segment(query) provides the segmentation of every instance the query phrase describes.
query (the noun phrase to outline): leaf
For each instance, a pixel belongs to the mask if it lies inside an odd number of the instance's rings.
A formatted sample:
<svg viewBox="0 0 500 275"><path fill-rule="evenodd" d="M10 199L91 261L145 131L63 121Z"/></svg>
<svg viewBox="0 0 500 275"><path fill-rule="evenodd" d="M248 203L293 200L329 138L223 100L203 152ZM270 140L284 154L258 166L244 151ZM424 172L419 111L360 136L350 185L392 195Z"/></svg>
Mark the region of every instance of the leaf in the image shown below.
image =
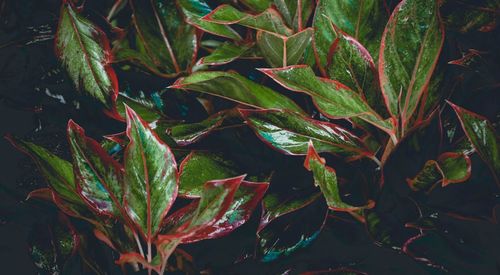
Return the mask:
<svg viewBox="0 0 500 275"><path fill-rule="evenodd" d="M257 31L257 44L267 63L273 67L281 67L298 64L301 60L306 48L310 43L313 31L313 28L308 28L291 36L285 36L264 31Z"/></svg>
<svg viewBox="0 0 500 275"><path fill-rule="evenodd" d="M66 217L60 216L58 220L53 220L50 224L48 223L35 224L31 229L28 239L30 255L36 267L41 274L61 274L66 272L71 259L77 252L80 242L80 237L75 230Z"/></svg>
<svg viewBox="0 0 500 275"><path fill-rule="evenodd" d="M314 7L313 0L274 0L274 4L289 26L293 27L296 32L302 31L304 26L306 25Z"/></svg>
<svg viewBox="0 0 500 275"><path fill-rule="evenodd" d="M128 37L132 44L128 45L125 40L114 48L118 61L123 61L128 60L140 63L153 73L163 77L173 77L184 71L190 71L196 57L198 46L198 40L196 34L196 29L189 24L185 24L183 16L179 8L174 1L164 0L150 0L149 4L136 4L135 1L130 1L133 11L133 24L134 30L130 32L131 37Z"/></svg>
<svg viewBox="0 0 500 275"><path fill-rule="evenodd" d="M325 165L325 160L319 156L317 151L316 151L312 142L309 142L308 150L304 165L305 168L313 173L315 185L320 187L322 193L326 200L328 207L332 210L350 212L373 207L375 202L370 201L364 206L359 207L348 204L342 201L337 179L336 173L334 169Z"/></svg>
<svg viewBox="0 0 500 275"><path fill-rule="evenodd" d="M285 154L294 155L303 155L307 154L309 140L317 147L320 152L326 152L343 156L352 159L356 159L362 157L373 157L373 152L370 152L360 139L341 127L334 124L315 120L306 117L289 111L269 110L239 110L248 125L255 131L259 138L277 150Z"/></svg>
<svg viewBox="0 0 500 275"><path fill-rule="evenodd" d="M325 223L328 212L323 200L317 200L309 205L292 213L284 215L276 219L257 233L258 237L258 255L262 262L270 262L290 255L310 245L319 235Z"/></svg>
<svg viewBox="0 0 500 275"><path fill-rule="evenodd" d="M332 25L336 26L343 32L352 37L366 47L373 57L377 59L380 42L380 38L382 34L383 24L387 21L383 11L383 1L367 1L363 0L343 1L319 0L317 4L313 22L313 26L315 30L314 39L314 44L316 52L317 63L320 68L326 68L330 54L331 48L338 36Z"/></svg>
<svg viewBox="0 0 500 275"><path fill-rule="evenodd" d="M123 93L119 93L117 101L117 111L123 119L126 117L126 110L125 105L129 106L139 114L141 118L148 122L154 122L165 116L157 108L154 103L150 100L146 98L138 97L140 98L133 98Z"/></svg>
<svg viewBox="0 0 500 275"><path fill-rule="evenodd" d="M275 9L271 8L267 9L260 14L254 15L242 12L229 5L225 4L220 6L202 18L205 21L214 23L231 25L232 24L238 24L250 28L258 30L262 30L288 36L294 32L287 27L283 21L281 16Z"/></svg>
<svg viewBox="0 0 500 275"><path fill-rule="evenodd" d="M498 9L500 9L500 1L496 0L466 0L464 1L450 1L444 2L443 9L451 11L445 17L446 24L450 29L457 30L462 33L467 33L472 31L489 32L495 30L498 24Z"/></svg>
<svg viewBox="0 0 500 275"><path fill-rule="evenodd" d="M239 41L241 38L238 33L228 26L205 21L201 19L204 16L213 11L204 0L177 0L183 12L186 17L186 22L208 33L220 36Z"/></svg>
<svg viewBox="0 0 500 275"><path fill-rule="evenodd" d="M92 210L98 214L109 216L124 216L122 205L123 191L123 167L107 154L98 143L94 140L85 136L84 130L71 119L68 123L68 138L73 160L73 165L78 191Z"/></svg>
<svg viewBox="0 0 500 275"><path fill-rule="evenodd" d="M224 156L220 154L210 152L198 151L192 151L181 163L179 169L179 175L180 179L179 188L179 196L191 198L198 198L203 195L204 185L207 181L223 179L233 177L238 175L238 168L236 164L224 158Z"/></svg>
<svg viewBox="0 0 500 275"><path fill-rule="evenodd" d="M158 237L158 245L176 240L181 240L193 237L200 239L208 238L207 233L211 231L211 226L223 217L230 207L236 193L245 176L245 175L226 179L208 181L205 183L201 198L176 211L165 220L165 225Z"/></svg>
<svg viewBox="0 0 500 275"><path fill-rule="evenodd" d="M109 111L114 112L115 104L118 92L118 81L115 73L110 64L113 60L108 40L104 32L98 27L90 21L75 11L70 1L65 0L61 6L59 23L56 35L55 46L57 56L62 62L71 79L78 90L83 91L93 97L105 106Z"/></svg>
<svg viewBox="0 0 500 275"><path fill-rule="evenodd" d="M294 189L287 190L286 194L279 192L272 192L268 191L262 201L263 211L259 225L259 230L263 229L267 225L274 220L282 216L293 212L303 208L307 206L317 200L322 194L316 191L312 192L304 190L298 190Z"/></svg>
<svg viewBox="0 0 500 275"><path fill-rule="evenodd" d="M130 108L126 106L127 118L127 136L131 140L124 152L125 164L125 186L124 199L126 203L126 210L131 219L137 224L146 240L150 242L159 230L163 220L176 198L178 185L178 177L175 159L169 147L162 142L142 119Z"/></svg>
<svg viewBox="0 0 500 275"><path fill-rule="evenodd" d="M314 73L310 67L306 65L298 65L275 69L259 69L261 71L286 88L294 91L306 93L312 97L315 104L322 113L331 118L348 118L357 117L375 126L388 133L391 137L394 136L394 126L390 120L385 120L378 115L366 102L362 97L339 82L327 79L316 77Z"/></svg>
<svg viewBox="0 0 500 275"><path fill-rule="evenodd" d="M218 47L210 54L200 59L197 63L199 65L221 65L229 63L239 58L249 51L252 48L253 44L245 44L239 45L229 42L225 42Z"/></svg>
<svg viewBox="0 0 500 275"><path fill-rule="evenodd" d="M423 168L418 173L415 177L411 179L407 179L408 186L415 191L424 190L428 190L443 177L442 172L436 160L430 160L425 163Z"/></svg>
<svg viewBox="0 0 500 275"><path fill-rule="evenodd" d="M168 129L167 128L167 133L177 144L181 146L185 146L196 142L203 137L209 134L213 130L221 125L224 120L225 116L225 112L222 111L202 121L197 123L183 124L176 125Z"/></svg>
<svg viewBox="0 0 500 275"><path fill-rule="evenodd" d="M269 183L265 182L260 183L254 182L243 181L240 185L234 196L234 198L231 204L222 217L215 222L199 231L195 234L183 240L183 243L191 243L206 239L212 239L222 237L230 233L243 224L248 220L267 190Z"/></svg>
<svg viewBox="0 0 500 275"><path fill-rule="evenodd" d="M198 72L186 77L180 78L169 88L180 89L188 89L217 96L256 108L267 109L287 109L299 112L303 112L297 104L290 99L264 86L251 81L235 72L230 72L212 71L210 72Z"/></svg>
<svg viewBox="0 0 500 275"><path fill-rule="evenodd" d="M33 143L17 139L11 136L5 137L10 141L13 146L30 156L37 166L49 185L60 197L69 202L76 204L85 205L77 193L72 164L65 160L51 153L44 148Z"/></svg>
<svg viewBox="0 0 500 275"><path fill-rule="evenodd" d="M470 178L471 174L471 160L466 154L462 153L447 152L442 154L438 157L438 162L443 173L442 187L444 187L452 183L460 183L465 181Z"/></svg>
<svg viewBox="0 0 500 275"><path fill-rule="evenodd" d="M457 115L461 124L462 128L475 149L480 156L486 163L490 169L497 183L500 184L500 143L493 126L488 120L488 119L456 105L450 102L448 102Z"/></svg>
<svg viewBox="0 0 500 275"><path fill-rule="evenodd" d="M437 1L411 0L403 0L395 9L386 27L382 38L378 68L380 83L385 101L390 113L395 117L400 117L402 127L406 128L409 121L416 109L424 92L427 88L440 54L444 40L444 29L440 19Z"/></svg>
<svg viewBox="0 0 500 275"><path fill-rule="evenodd" d="M368 104L374 108L380 114L385 115L387 112L379 87L376 68L373 60L369 52L354 38L344 33L340 30L335 30L336 34L336 38L330 48L326 66L327 74L329 78L344 84L361 95L367 100Z"/></svg>
<svg viewBox="0 0 500 275"><path fill-rule="evenodd" d="M252 9L256 11L261 12L265 10L270 7L273 1L271 0L241 0L242 3Z"/></svg>

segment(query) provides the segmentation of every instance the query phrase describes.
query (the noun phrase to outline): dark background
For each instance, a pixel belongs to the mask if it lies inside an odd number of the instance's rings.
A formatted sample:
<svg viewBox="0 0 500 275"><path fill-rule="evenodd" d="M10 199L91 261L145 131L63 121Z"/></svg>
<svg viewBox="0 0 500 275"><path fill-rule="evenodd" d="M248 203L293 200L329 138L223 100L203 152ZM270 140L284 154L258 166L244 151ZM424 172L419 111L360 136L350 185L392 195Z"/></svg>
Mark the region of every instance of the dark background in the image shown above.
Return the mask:
<svg viewBox="0 0 500 275"><path fill-rule="evenodd" d="M0 3L0 135L8 133L34 141L62 155L65 151L64 125L69 118L77 120L91 135L98 136L106 129L121 126L98 114L85 111L78 112L71 106L71 97L65 97L66 104L61 104L59 99L50 97L46 91L53 95L62 94L72 90L71 84L60 70L53 52L53 35L57 22L60 0L5 0ZM256 220L255 215L252 221L225 239L205 241L184 247L194 258L199 268L211 268L215 274L284 274L287 270L292 274L312 268L320 269L339 264L360 266L374 274L440 274L439 270L430 272L423 265L396 251L375 246L368 237L363 237L364 228L357 225L344 227L345 232L333 234L331 230L337 226L335 220L330 220L318 239L310 246L282 260L267 264L250 259L234 265L229 259L242 252L238 247L232 247L231 242L240 241L251 247L253 240L249 239L247 232L253 230ZM34 223L51 218L35 203L25 202L25 196L30 191L45 184L28 158L19 152L4 139L0 139L0 249L1 274L36 274L36 270L30 258L27 239ZM467 230L479 234L482 243L499 243L500 230L497 225L484 222L470 223L463 225ZM467 103L477 108L484 104L484 110L494 115L498 112L498 96L496 92L488 92ZM494 260L483 267L477 274L495 274L499 272ZM490 46L499 37L497 32L485 37L469 37L478 40L485 39ZM498 71L491 74L500 76ZM351 240L353 234L358 237Z"/></svg>

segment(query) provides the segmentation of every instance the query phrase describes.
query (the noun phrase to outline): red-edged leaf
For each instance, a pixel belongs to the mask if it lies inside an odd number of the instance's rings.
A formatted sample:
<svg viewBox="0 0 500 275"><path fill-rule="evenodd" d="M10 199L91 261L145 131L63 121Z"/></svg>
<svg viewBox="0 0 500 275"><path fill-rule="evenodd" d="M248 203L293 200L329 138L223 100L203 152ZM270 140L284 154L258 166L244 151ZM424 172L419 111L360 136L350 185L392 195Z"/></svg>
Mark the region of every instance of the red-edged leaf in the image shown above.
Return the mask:
<svg viewBox="0 0 500 275"><path fill-rule="evenodd" d="M181 124L173 126L167 130L167 134L180 146L184 146L195 143L202 138L207 135L213 130L220 126L223 122L227 112L221 111L200 122L187 124Z"/></svg>
<svg viewBox="0 0 500 275"><path fill-rule="evenodd" d="M385 29L382 39L379 57L379 79L385 101L388 108L393 117L400 118L402 127L406 128L409 121L416 109L428 85L437 63L444 40L444 29L439 14L438 1L418 0L403 0L394 10Z"/></svg>
<svg viewBox="0 0 500 275"><path fill-rule="evenodd" d="M308 65L297 65L274 69L258 69L286 88L293 91L306 93L312 97L313 101L320 111L327 116L333 118L359 118L377 127L386 132L395 139L394 134L395 130L392 120L385 120L376 113L361 96L344 85L336 81L324 78L316 77L313 70Z"/></svg>
<svg viewBox="0 0 500 275"><path fill-rule="evenodd" d="M68 123L68 137L73 159L74 172L78 188L78 191L88 204L96 213L111 216L123 216L124 212L122 207L123 189L122 185L123 181L123 167L106 153L98 143L94 140L85 136L84 130L71 119Z"/></svg>
<svg viewBox="0 0 500 275"><path fill-rule="evenodd" d="M313 32L313 28L308 28L290 36L286 36L264 31L258 31L256 40L261 53L267 62L272 67L281 67L289 65L294 65L300 63L304 54L305 50L310 43Z"/></svg>
<svg viewBox="0 0 500 275"><path fill-rule="evenodd" d="M500 141L490 121L486 118L449 102L448 102L457 114L463 129L469 140L482 159L484 160L491 170L494 177L497 183L500 184Z"/></svg>
<svg viewBox="0 0 500 275"><path fill-rule="evenodd" d="M75 86L80 90L90 95L103 104L111 113L115 113L115 103L118 93L118 82L115 73L110 64L113 60L108 40L104 32L98 27L86 18L78 13L69 0L64 0L61 7L59 22L55 43L56 53L72 80Z"/></svg>
<svg viewBox="0 0 500 275"><path fill-rule="evenodd" d="M210 13L203 17L202 20L220 24L239 24L246 27L259 30L263 30L284 35L290 35L294 32L287 27L279 13L274 8L270 8L257 15L241 12L232 6L225 4L218 7Z"/></svg>
<svg viewBox="0 0 500 275"><path fill-rule="evenodd" d="M177 196L178 178L177 168L175 158L168 146L162 142L143 120L130 108L126 106L127 122L127 135L130 141L125 150L124 156L125 160L125 185L124 200L126 204L126 211L148 241L151 241L160 228L160 224L175 200Z"/></svg>
<svg viewBox="0 0 500 275"><path fill-rule="evenodd" d="M320 152L326 152L343 156L353 160L362 157L373 157L374 154L365 146L361 140L348 131L337 125L331 123L314 120L293 112L274 110L240 110L240 112L247 123L256 133L260 139L279 151L291 155L306 155L309 141L313 142Z"/></svg>
<svg viewBox="0 0 500 275"><path fill-rule="evenodd" d="M212 231L212 226L223 217L230 207L236 193L245 176L238 177L220 180L209 181L205 183L203 192L201 198L178 210L168 217L164 222L164 227L161 234L158 237L158 243L170 242L176 239L186 239L195 236L205 236Z"/></svg>
<svg viewBox="0 0 500 275"><path fill-rule="evenodd" d="M183 238L183 243L191 243L206 239L210 239L222 237L230 233L248 220L256 207L264 195L270 183L262 183L243 181L234 196L234 198L229 207L222 217L216 221L211 225L184 239Z"/></svg>
<svg viewBox="0 0 500 275"><path fill-rule="evenodd" d="M309 142L307 155L304 163L304 167L313 173L315 185L320 187L321 191L323 194L330 209L336 211L341 211L350 212L365 209L373 208L375 202L370 201L364 206L353 206L343 202L337 182L337 177L334 169L325 165L325 160L319 156L314 147L312 142Z"/></svg>

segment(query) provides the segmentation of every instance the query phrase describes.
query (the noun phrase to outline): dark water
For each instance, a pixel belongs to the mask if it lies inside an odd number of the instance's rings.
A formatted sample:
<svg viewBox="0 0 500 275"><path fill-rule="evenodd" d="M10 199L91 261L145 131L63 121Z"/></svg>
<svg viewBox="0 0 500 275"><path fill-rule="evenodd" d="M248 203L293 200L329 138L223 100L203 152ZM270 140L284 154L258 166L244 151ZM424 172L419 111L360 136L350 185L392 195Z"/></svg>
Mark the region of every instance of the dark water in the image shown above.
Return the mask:
<svg viewBox="0 0 500 275"><path fill-rule="evenodd" d="M122 129L122 125L88 109L76 110L72 102L72 86L58 65L53 53L53 35L58 18L59 0L5 0L0 2L0 131L2 135L8 133L35 141L62 156L67 154L64 133L65 124L69 118L73 118L85 127L90 135L97 137ZM255 232L257 218L255 214L250 222L226 238L206 241L193 245L182 246L194 257L197 267L201 270L210 269L215 274L283 274L342 266L346 267L353 266L374 274L441 274L441 271L429 269L398 251L376 246L365 233L365 229L359 224L343 223L335 219L330 219L319 237L308 247L282 260L266 263L250 259L234 262L235 255L244 255L247 248L252 248L255 240L251 232ZM46 207L24 200L28 192L45 184L29 159L17 151L3 139L0 139L0 237L0 258L1 274L36 274L36 269L30 258L27 239L34 224L52 219L55 213L47 213ZM484 257L478 256L485 263L477 266L477 274L497 274L500 252L500 229L497 225L485 221L477 222L447 223L453 229L459 228L477 246L458 258L470 259L469 254L488 253ZM467 106L482 109L489 118L498 119L498 90L484 92L467 101ZM485 213L498 203L496 191L490 191L493 199L484 202L479 194L473 203L464 204L461 210L465 214ZM438 196L433 199L454 203L456 198L469 194L467 189L456 188L450 194ZM482 39L487 50L498 38L498 32L484 36L467 38L476 42ZM151 78L144 89L155 90L167 86L163 79ZM497 76L496 80L487 74L479 74L481 81L499 81L499 72L496 66L489 74ZM131 83L143 81L141 76L120 72L118 76L129 79ZM401 157L408 161L409 170L419 169L412 164L414 157L410 153ZM115 266L110 267L111 273L120 273ZM98 1L87 1L99 9ZM75 269L74 274L82 273ZM60 95L64 95L62 103Z"/></svg>

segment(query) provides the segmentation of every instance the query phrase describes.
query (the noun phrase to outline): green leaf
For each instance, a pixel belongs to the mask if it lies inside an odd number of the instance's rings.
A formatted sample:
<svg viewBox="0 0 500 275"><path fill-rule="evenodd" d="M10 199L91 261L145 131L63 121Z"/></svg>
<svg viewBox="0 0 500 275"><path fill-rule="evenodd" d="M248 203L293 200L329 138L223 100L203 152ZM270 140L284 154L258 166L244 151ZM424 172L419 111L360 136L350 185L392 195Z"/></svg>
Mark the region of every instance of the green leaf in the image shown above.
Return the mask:
<svg viewBox="0 0 500 275"><path fill-rule="evenodd" d="M262 30L288 36L294 32L287 27L283 21L281 16L275 9L271 8L267 9L260 14L254 15L242 12L232 6L224 4L218 7L209 14L202 18L204 21L221 24L238 24L250 28L258 30Z"/></svg>
<svg viewBox="0 0 500 275"><path fill-rule="evenodd" d="M421 171L412 179L407 179L407 183L412 190L417 191L423 190L426 191L432 188L436 183L441 182L441 185L444 187L452 183L460 183L466 181L471 176L471 160L465 153L447 152L440 155L436 161L432 160L427 161Z"/></svg>
<svg viewBox="0 0 500 275"><path fill-rule="evenodd" d="M296 32L303 30L303 27L306 25L314 7L313 0L300 0L302 1L294 0L274 0L274 4L289 26L293 27Z"/></svg>
<svg viewBox="0 0 500 275"><path fill-rule="evenodd" d="M220 126L224 120L225 116L225 112L221 112L216 114L202 121L197 123L183 124L176 125L168 129L167 128L167 133L177 144L181 146L185 146L196 142L200 139L208 134L214 129Z"/></svg>
<svg viewBox="0 0 500 275"><path fill-rule="evenodd" d="M245 44L239 45L229 42L225 42L214 50L211 54L200 59L197 63L199 65L221 65L229 63L239 58L245 54L248 50L252 48L253 44Z"/></svg>
<svg viewBox="0 0 500 275"><path fill-rule="evenodd" d="M77 89L86 93L102 103L108 109L113 113L118 92L118 82L115 73L110 64L113 61L108 40L104 32L98 27L90 21L75 11L72 5L69 1L63 1L60 12L59 25L56 35L55 48L58 56Z"/></svg>
<svg viewBox="0 0 500 275"><path fill-rule="evenodd" d="M316 151L312 142L309 142L307 155L304 163L304 167L313 173L315 185L320 187L322 193L326 200L329 209L336 211L343 211L350 212L373 207L375 202L370 201L364 206L358 207L350 205L342 201L340 191L338 186L336 173L334 169L325 165L325 160L319 156L317 151Z"/></svg>
<svg viewBox="0 0 500 275"><path fill-rule="evenodd" d="M305 207L317 200L321 195L321 193L316 191L312 192L305 190L298 190L295 189L287 190L286 195L281 192L276 192L268 191L262 201L263 203L263 213L260 220L259 229L260 230L269 224L269 223L278 218L289 213L296 211Z"/></svg>
<svg viewBox="0 0 500 275"><path fill-rule="evenodd" d="M131 219L140 227L144 236L149 242L156 235L165 216L175 200L177 193L178 176L175 159L169 147L162 142L142 119L131 109L127 106L127 136L131 140L124 152L125 164L125 190L124 199L126 202L126 210Z"/></svg>
<svg viewBox="0 0 500 275"><path fill-rule="evenodd" d="M362 157L373 157L373 152L370 152L360 139L341 127L334 124L315 120L306 117L289 111L269 110L240 110L240 112L247 123L256 133L260 139L279 151L286 154L293 155L307 155L309 142L310 140L317 147L320 152L326 152L343 156L352 159L356 159Z"/></svg>
<svg viewBox="0 0 500 275"><path fill-rule="evenodd" d="M301 60L305 51L306 47L310 44L313 32L313 28L308 28L291 36L285 36L264 31L257 31L257 44L267 63L273 67L281 67L298 64Z"/></svg>
<svg viewBox="0 0 500 275"><path fill-rule="evenodd" d="M7 135L7 139L17 148L31 157L37 166L49 185L60 197L69 202L76 204L85 205L77 193L73 171L73 167L71 163L53 154L44 148L33 143L17 139Z"/></svg>
<svg viewBox="0 0 500 275"><path fill-rule="evenodd" d="M382 34L383 25L386 21L386 17L384 13L383 1L375 1L355 0L351 1L325 0L319 0L317 4L313 22L313 26L315 30L314 39L314 43L317 54L317 62L320 68L326 68L331 47L338 37L336 32L332 25L336 26L343 32L347 34L364 45L376 60L380 43L380 38Z"/></svg>
<svg viewBox="0 0 500 275"><path fill-rule="evenodd" d="M269 8L271 5L273 1L274 0L241 0L242 4L258 12L261 12Z"/></svg>
<svg viewBox="0 0 500 275"><path fill-rule="evenodd" d="M198 72L184 78L180 78L169 88L180 89L187 89L209 94L227 99L256 108L265 109L287 109L299 112L303 112L297 104L290 99L264 86L251 81L235 72L230 72L213 71L209 72Z"/></svg>
<svg viewBox="0 0 500 275"><path fill-rule="evenodd" d="M199 231L195 234L183 239L182 243L191 243L206 239L212 239L224 236L230 233L243 224L248 220L267 190L269 183L265 182L260 183L254 182L243 181L236 192L232 201L229 207L221 217L215 222Z"/></svg>
<svg viewBox="0 0 500 275"><path fill-rule="evenodd" d="M213 11L204 0L177 0L183 12L186 17L186 22L206 32L231 39L238 40L242 40L238 33L228 26L205 21L201 19L204 16Z"/></svg>
<svg viewBox="0 0 500 275"><path fill-rule="evenodd" d="M79 186L78 191L95 213L115 217L124 216L122 205L123 191L122 182L123 184L123 167L107 154L98 143L94 140L85 136L84 130L71 119L68 123L68 138L73 160L73 167L76 181Z"/></svg>
<svg viewBox="0 0 500 275"><path fill-rule="evenodd" d="M189 24L185 24L183 16L181 11L174 1L166 0L154 0L147 4L136 4L134 0L130 2L133 10L133 23L134 29L130 32L132 44L127 46L126 40L116 45L114 50L119 61L123 61L128 60L136 62L144 66L153 73L163 77L173 77L184 71L189 71L195 61L198 45L198 41L195 28Z"/></svg>
<svg viewBox="0 0 500 275"><path fill-rule="evenodd" d="M388 113L379 87L377 73L374 62L369 52L354 38L344 33L340 30L336 30L336 38L330 49L330 54L327 60L326 68L328 77L331 79L336 80L352 89L365 98L370 106L376 110L379 114L384 115Z"/></svg>
<svg viewBox="0 0 500 275"><path fill-rule="evenodd" d="M133 98L123 93L119 93L117 101L117 111L123 119L126 117L126 110L125 105L129 106L139 114L141 118L150 123L158 120L163 117L161 112L152 101L145 98Z"/></svg>
<svg viewBox="0 0 500 275"><path fill-rule="evenodd" d="M180 181L179 186L179 196L193 198L197 198L203 196L204 184L208 181L222 179L233 177L239 174L238 170L239 170L235 163L226 159L223 155L216 153L200 151L193 151L185 158L180 165L179 172Z"/></svg>
<svg viewBox="0 0 500 275"><path fill-rule="evenodd" d="M380 83L386 104L392 116L400 118L402 127L407 128L409 121L416 109L424 92L428 86L442 48L444 40L444 30L439 16L438 1L416 0L404 0L396 7L385 29L381 42L379 66L379 75Z"/></svg>
<svg viewBox="0 0 500 275"><path fill-rule="evenodd" d="M407 179L408 186L415 191L425 190L429 190L432 186L441 180L443 176L438 163L434 160L430 160L425 163L423 168L418 173L415 177L411 179Z"/></svg>
<svg viewBox="0 0 500 275"><path fill-rule="evenodd" d="M275 69L259 69L264 73L286 88L294 91L306 93L312 97L315 104L322 113L331 118L350 118L357 117L375 126L388 133L391 137L394 136L394 127L391 120L385 120L378 115L367 103L361 96L347 87L337 81L316 77L314 73L310 67L306 65L298 65Z"/></svg>
<svg viewBox="0 0 500 275"><path fill-rule="evenodd" d="M492 125L488 119L470 111L448 102L452 106L458 117L465 133L476 151L489 167L497 183L500 184L500 142Z"/></svg>

